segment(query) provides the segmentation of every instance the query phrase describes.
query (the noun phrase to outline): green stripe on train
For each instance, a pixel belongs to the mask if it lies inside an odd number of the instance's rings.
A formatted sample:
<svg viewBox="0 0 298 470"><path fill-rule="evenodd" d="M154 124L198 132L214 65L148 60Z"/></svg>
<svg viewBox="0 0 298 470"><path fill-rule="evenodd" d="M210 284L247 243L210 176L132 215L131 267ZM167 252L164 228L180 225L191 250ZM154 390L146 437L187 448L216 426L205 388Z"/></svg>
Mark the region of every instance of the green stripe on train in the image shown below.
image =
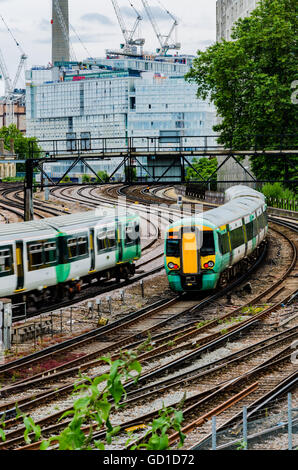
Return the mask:
<svg viewBox="0 0 298 470"><path fill-rule="evenodd" d="M56 267L56 273L57 283L62 283L66 281L70 273L71 266L70 263L65 263L67 264L58 264ZM66 236L66 234L60 232L57 236L57 238L60 238Z"/></svg>

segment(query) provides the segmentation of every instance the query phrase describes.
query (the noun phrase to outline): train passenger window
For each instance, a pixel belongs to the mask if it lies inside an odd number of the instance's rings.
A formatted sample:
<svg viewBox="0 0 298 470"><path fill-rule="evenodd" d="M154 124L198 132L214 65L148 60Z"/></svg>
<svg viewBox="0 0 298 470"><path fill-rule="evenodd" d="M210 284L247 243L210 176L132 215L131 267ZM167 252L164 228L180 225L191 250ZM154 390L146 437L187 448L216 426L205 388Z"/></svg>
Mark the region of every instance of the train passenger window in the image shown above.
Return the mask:
<svg viewBox="0 0 298 470"><path fill-rule="evenodd" d="M106 245L108 249L112 249L116 247L116 243L115 230L113 229L109 230L108 229L106 236L107 236L106 241Z"/></svg>
<svg viewBox="0 0 298 470"><path fill-rule="evenodd" d="M267 223L267 214L265 213L263 213L259 216L258 221L260 229L264 229L266 227Z"/></svg>
<svg viewBox="0 0 298 470"><path fill-rule="evenodd" d="M180 257L180 244L179 239L168 239L166 243L166 256L171 257Z"/></svg>
<svg viewBox="0 0 298 470"><path fill-rule="evenodd" d="M75 238L71 239L70 238L67 242L68 251L68 255L69 259L77 257L77 239Z"/></svg>
<svg viewBox="0 0 298 470"><path fill-rule="evenodd" d="M230 232L231 242L232 249L234 249L244 244L245 243L244 239L244 235L243 228L242 226Z"/></svg>
<svg viewBox="0 0 298 470"><path fill-rule="evenodd" d="M201 254L201 256L206 256L215 254L215 247L213 231L203 231L203 240L202 245L200 250Z"/></svg>
<svg viewBox="0 0 298 470"><path fill-rule="evenodd" d="M79 237L78 240L78 256L82 256L87 254L88 250L88 245L87 238L85 237Z"/></svg>
<svg viewBox="0 0 298 470"><path fill-rule="evenodd" d="M246 229L247 239L248 241L252 240L253 236L253 221L251 222L246 225Z"/></svg>
<svg viewBox="0 0 298 470"><path fill-rule="evenodd" d="M57 261L57 247L55 242L51 242L53 243L45 243L44 246L44 260L45 264L49 264L54 263Z"/></svg>
<svg viewBox="0 0 298 470"><path fill-rule="evenodd" d="M43 245L41 244L37 244L39 245L31 245L29 249L29 263L31 268L43 266Z"/></svg>
<svg viewBox="0 0 298 470"><path fill-rule="evenodd" d="M98 231L97 238L97 248L98 252L106 250L106 230L104 230L99 232Z"/></svg>
<svg viewBox="0 0 298 470"><path fill-rule="evenodd" d="M11 248L3 250L0 250L0 277L5 275L12 274L13 274L13 267L12 252Z"/></svg>
<svg viewBox="0 0 298 470"><path fill-rule="evenodd" d="M254 219L253 222L253 237L256 237L258 234L258 226L257 219Z"/></svg>
<svg viewBox="0 0 298 470"><path fill-rule="evenodd" d="M220 250L223 255L230 252L230 247L228 233L224 233L226 234L219 234L219 242Z"/></svg>

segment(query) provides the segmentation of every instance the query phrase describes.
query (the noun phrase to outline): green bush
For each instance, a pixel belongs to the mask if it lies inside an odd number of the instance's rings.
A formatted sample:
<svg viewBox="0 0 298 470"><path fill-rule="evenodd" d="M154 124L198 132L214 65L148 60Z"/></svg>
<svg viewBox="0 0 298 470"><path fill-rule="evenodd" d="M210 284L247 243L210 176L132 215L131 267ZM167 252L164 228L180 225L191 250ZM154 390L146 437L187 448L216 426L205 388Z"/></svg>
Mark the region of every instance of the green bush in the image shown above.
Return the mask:
<svg viewBox="0 0 298 470"><path fill-rule="evenodd" d="M268 205L273 206L279 207L279 203L281 200L283 204L285 202L283 201L293 202L293 203L298 200L297 196L294 192L287 188L284 188L280 183L276 183L272 184L266 183L262 188L262 192L266 197Z"/></svg>

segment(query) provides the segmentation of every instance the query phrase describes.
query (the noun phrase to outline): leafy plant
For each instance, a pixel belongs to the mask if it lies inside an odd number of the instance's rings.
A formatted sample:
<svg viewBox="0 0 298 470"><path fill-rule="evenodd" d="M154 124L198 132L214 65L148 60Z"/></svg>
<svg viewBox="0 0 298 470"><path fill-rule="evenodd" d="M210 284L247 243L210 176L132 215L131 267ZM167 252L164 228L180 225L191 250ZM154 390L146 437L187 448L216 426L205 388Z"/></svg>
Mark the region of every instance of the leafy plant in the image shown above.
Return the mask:
<svg viewBox="0 0 298 470"><path fill-rule="evenodd" d="M103 450L105 447L105 443L110 444L113 436L119 432L120 427L113 427L110 420L110 416L113 401L115 409L119 409L121 400L126 397L126 392L123 385L128 379L132 379L136 382L141 372L141 366L136 358L136 354L132 352L126 352L121 354L121 358L113 362L109 357L100 358L110 365L110 371L94 379L87 377L81 377L80 383L75 386L75 392L80 393L80 396L74 403L73 409L63 414L60 420L72 415L72 419L69 424L59 435L51 437L48 441L44 441L41 445L40 449L45 450L50 446L52 442L57 442L59 450L90 450L93 437L93 427L91 426L87 435L83 432L82 428L86 423L93 422L97 423L97 429L101 429L104 425L106 430L105 442L95 442L97 448ZM99 387L103 382L105 385L101 391ZM81 396L83 391L84 395L85 396Z"/></svg>
<svg viewBox="0 0 298 470"><path fill-rule="evenodd" d="M131 446L131 450L138 450L142 449L149 450L167 450L169 447L169 442L168 431L172 429L178 432L180 440L179 447L182 447L186 436L183 434L182 430L183 414L181 410L177 410L171 407L167 408L163 406L159 413L159 417L153 421L151 428L145 435L142 440L141 444Z"/></svg>
<svg viewBox="0 0 298 470"><path fill-rule="evenodd" d="M243 450L247 448L247 442L243 440L244 441L240 441L240 442L236 444L238 445L236 449L237 450Z"/></svg>
<svg viewBox="0 0 298 470"><path fill-rule="evenodd" d="M91 450L95 448L99 450L104 450L107 444L109 445L120 430L120 426L113 427L110 417L112 410L116 410L124 406L123 402L127 396L123 383L133 380L136 384L141 373L142 368L137 359L138 355L149 349L151 338L150 337L134 351L122 352L117 360L113 361L108 356L100 359L109 365L109 371L98 377L92 378L81 375L74 387L74 395L76 399L73 404L73 408L62 415L59 421L71 417L70 421L59 435L53 436L41 443L40 450L46 450L54 445L60 450ZM181 430L183 415L181 409L184 399L177 409L163 407L158 418L154 420L146 435L140 447L152 450L160 450L167 449L169 445L167 433L171 428L177 431L180 437L180 445L183 445L185 437ZM17 408L18 416L22 416L25 425L24 440L28 445L31 441L31 434L34 434L34 440L38 441L41 437L41 428L35 424L32 418L21 413ZM0 424L0 438L5 442L5 428L4 415ZM104 434L103 440L99 441L94 439L94 431L102 430Z"/></svg>

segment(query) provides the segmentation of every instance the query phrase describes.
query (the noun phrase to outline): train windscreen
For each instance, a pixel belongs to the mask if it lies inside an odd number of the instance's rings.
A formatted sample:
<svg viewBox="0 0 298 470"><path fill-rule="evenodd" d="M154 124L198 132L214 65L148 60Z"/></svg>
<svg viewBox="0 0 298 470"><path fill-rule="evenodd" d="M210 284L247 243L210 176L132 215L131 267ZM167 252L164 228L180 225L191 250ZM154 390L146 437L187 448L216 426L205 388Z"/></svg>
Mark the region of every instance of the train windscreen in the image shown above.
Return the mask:
<svg viewBox="0 0 298 470"><path fill-rule="evenodd" d="M169 239L167 240L166 249L166 256L171 257L180 257L180 243L179 239L171 240L173 239Z"/></svg>
<svg viewBox="0 0 298 470"><path fill-rule="evenodd" d="M214 255L215 253L215 249L214 236L213 231L205 231L201 232L201 237L203 234L203 238L200 251L202 256Z"/></svg>

